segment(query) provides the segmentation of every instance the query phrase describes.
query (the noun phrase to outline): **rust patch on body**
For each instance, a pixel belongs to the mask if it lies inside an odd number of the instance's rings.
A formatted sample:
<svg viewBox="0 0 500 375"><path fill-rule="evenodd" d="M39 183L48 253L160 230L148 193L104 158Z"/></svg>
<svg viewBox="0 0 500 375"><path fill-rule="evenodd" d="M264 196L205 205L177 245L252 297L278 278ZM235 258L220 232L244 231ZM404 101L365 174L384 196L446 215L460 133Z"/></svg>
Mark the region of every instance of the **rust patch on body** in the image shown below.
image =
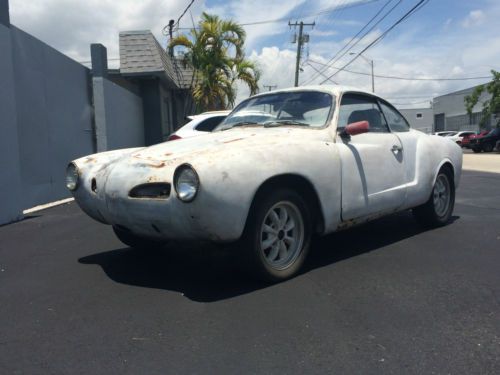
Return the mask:
<svg viewBox="0 0 500 375"><path fill-rule="evenodd" d="M158 164L147 164L150 166L154 168L161 168L165 166L165 162L162 162Z"/></svg>
<svg viewBox="0 0 500 375"><path fill-rule="evenodd" d="M87 163L93 163L97 161L98 160L94 157L87 157L84 162Z"/></svg>

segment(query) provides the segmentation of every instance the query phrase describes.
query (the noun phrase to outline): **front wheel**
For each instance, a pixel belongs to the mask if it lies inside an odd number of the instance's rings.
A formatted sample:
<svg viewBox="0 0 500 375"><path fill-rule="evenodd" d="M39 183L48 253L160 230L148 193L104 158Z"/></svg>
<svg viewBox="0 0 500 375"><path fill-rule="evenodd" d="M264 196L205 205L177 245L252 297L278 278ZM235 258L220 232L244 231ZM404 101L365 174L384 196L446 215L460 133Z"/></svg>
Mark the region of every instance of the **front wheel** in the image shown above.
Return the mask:
<svg viewBox="0 0 500 375"><path fill-rule="evenodd" d="M413 209L413 213L416 220L422 225L426 227L437 227L446 225L450 220L453 211L455 199L455 188L453 174L450 169L445 167L440 170L438 174L429 200L424 204Z"/></svg>
<svg viewBox="0 0 500 375"><path fill-rule="evenodd" d="M476 147L472 148L473 152L476 153L480 153L481 151L481 149Z"/></svg>
<svg viewBox="0 0 500 375"><path fill-rule="evenodd" d="M246 255L247 265L253 274L264 280L273 282L285 280L295 275L300 269L306 258L310 245L312 226L310 212L303 198L293 190L283 189L269 192L267 196L262 197L254 206L250 213L242 240Z"/></svg>

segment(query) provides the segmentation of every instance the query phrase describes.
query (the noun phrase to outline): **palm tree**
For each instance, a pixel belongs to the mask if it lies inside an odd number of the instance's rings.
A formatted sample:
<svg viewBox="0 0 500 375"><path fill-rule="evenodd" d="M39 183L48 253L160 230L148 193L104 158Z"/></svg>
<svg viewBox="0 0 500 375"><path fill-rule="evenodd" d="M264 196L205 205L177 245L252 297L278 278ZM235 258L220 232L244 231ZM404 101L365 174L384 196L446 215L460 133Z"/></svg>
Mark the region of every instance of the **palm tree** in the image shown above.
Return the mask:
<svg viewBox="0 0 500 375"><path fill-rule="evenodd" d="M169 47L182 46L186 48L185 61L196 71L192 89L193 97L198 107L203 110L223 109L233 106L236 96L235 81L240 80L248 86L252 95L258 92L258 80L260 75L254 63L245 59L243 48L246 34L243 28L235 22L222 20L217 16L203 13L197 29L192 29L189 37L185 35L180 35L170 40Z"/></svg>

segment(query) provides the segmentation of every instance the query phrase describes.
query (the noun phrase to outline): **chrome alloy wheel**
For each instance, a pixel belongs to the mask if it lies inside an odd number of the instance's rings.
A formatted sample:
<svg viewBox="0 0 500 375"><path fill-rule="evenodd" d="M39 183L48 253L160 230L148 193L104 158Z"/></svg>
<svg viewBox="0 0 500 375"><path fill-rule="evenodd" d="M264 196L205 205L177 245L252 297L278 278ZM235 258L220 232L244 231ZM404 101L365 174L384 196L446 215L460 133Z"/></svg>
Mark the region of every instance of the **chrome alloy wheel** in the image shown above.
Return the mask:
<svg viewBox="0 0 500 375"><path fill-rule="evenodd" d="M264 218L261 228L261 234L260 249L265 260L272 268L279 270L289 267L299 256L303 246L305 233L303 217L298 207L288 201L280 201L270 208Z"/></svg>
<svg viewBox="0 0 500 375"><path fill-rule="evenodd" d="M438 176L434 187L433 194L434 207L436 215L441 217L447 214L450 203L451 196L450 191L450 184L446 175L440 174Z"/></svg>

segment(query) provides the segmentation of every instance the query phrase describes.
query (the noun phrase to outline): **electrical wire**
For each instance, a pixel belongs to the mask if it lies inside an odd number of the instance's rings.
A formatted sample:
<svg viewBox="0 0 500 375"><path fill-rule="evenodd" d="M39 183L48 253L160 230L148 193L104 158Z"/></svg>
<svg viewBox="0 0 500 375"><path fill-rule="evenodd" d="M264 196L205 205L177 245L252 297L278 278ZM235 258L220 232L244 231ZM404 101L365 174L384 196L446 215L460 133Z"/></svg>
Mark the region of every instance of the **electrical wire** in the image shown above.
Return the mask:
<svg viewBox="0 0 500 375"><path fill-rule="evenodd" d="M309 14L302 17L304 18L308 18L317 16L329 13L352 8L369 4L374 2L381 1L379 0L361 0L354 3L346 4L342 6L337 6L323 9L318 12ZM248 26L259 25L269 23L274 23L289 20L289 17L281 17L281 18L245 23L240 23L241 26Z"/></svg>
<svg viewBox="0 0 500 375"><path fill-rule="evenodd" d="M357 7L380 1L381 0L361 0L355 3L345 4L345 5L326 8L317 12L303 15L302 18L309 18L329 13L338 11ZM290 17L281 17L281 18L258 21L243 23L239 23L240 26L252 26L270 23L276 23L286 21L290 19ZM176 30L189 30L193 28L183 28L177 27ZM165 33L167 26L166 26L163 29ZM180 20L182 16L178 19ZM176 23L174 26L178 24Z"/></svg>
<svg viewBox="0 0 500 375"><path fill-rule="evenodd" d="M492 77L490 76L463 77L437 77L433 78L427 77L407 77L387 75L374 74L373 76L377 78L390 79L402 80L415 81L462 81L469 80L488 79ZM312 62L320 65L327 66L327 68L335 69L339 70L340 68L322 63L308 58L308 62ZM345 69L343 71L354 74L370 76L373 75L370 73L362 72Z"/></svg>
<svg viewBox="0 0 500 375"><path fill-rule="evenodd" d="M398 25L402 23L427 4L431 0L421 0L407 12L383 33L373 41L365 47L362 51L355 55L355 57L345 64L336 72L329 76L328 78L331 78L343 70L348 66L354 62L357 58L367 50L376 44L381 40L391 31ZM329 79L326 79L319 83L321 85Z"/></svg>
<svg viewBox="0 0 500 375"><path fill-rule="evenodd" d="M326 64L334 64L344 56L354 47L362 40L381 22L401 4L402 0L400 0L390 9L357 40L355 39L382 13L382 11L394 0L388 0L363 27L359 30L357 34L352 37ZM315 74L315 76L307 80L302 84L306 84L315 80L319 76ZM326 69L321 70L324 72ZM352 41L354 43L351 45Z"/></svg>
<svg viewBox="0 0 500 375"><path fill-rule="evenodd" d="M182 13L178 18L176 22L172 25L172 29L174 29L177 25L178 26L181 19L191 7L195 0L191 0L187 7L186 7ZM167 25L163 27L162 32L165 35L167 35L167 28L170 26L168 25ZM178 29L180 29L177 26L176 31Z"/></svg>

